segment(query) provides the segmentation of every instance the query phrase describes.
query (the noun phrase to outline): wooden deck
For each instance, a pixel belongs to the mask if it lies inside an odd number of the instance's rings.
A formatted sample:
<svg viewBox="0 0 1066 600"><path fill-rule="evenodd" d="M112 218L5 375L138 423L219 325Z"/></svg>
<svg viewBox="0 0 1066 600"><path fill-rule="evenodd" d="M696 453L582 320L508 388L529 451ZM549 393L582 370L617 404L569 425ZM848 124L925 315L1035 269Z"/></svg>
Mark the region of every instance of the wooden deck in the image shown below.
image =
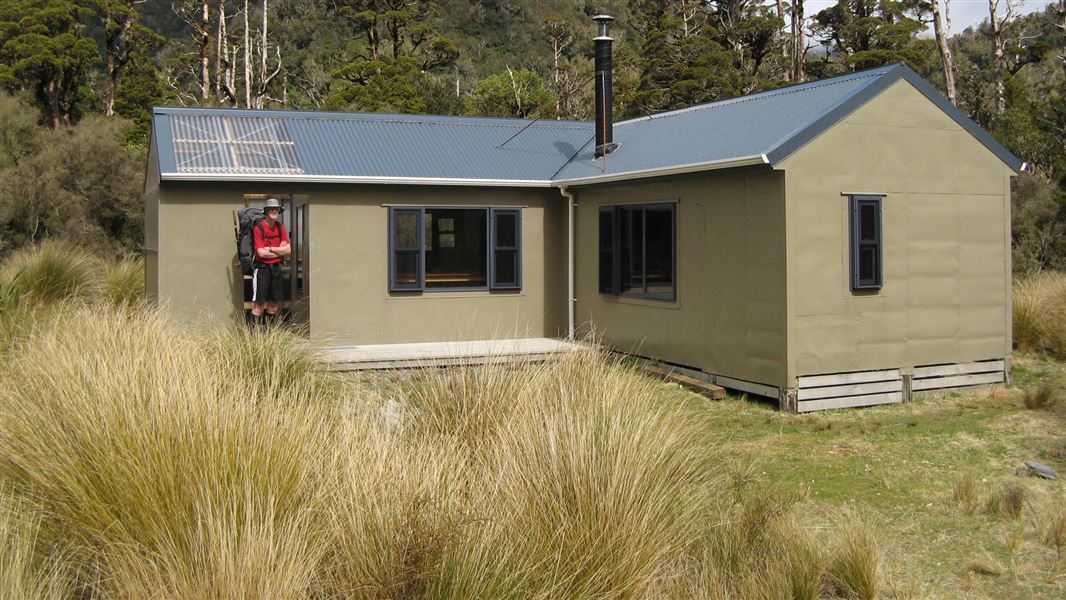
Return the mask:
<svg viewBox="0 0 1066 600"><path fill-rule="evenodd" d="M333 347L326 350L329 369L340 371L468 365L503 362L508 363L543 361L559 353L590 350L590 346L547 338L527 338L492 340L342 346Z"/></svg>

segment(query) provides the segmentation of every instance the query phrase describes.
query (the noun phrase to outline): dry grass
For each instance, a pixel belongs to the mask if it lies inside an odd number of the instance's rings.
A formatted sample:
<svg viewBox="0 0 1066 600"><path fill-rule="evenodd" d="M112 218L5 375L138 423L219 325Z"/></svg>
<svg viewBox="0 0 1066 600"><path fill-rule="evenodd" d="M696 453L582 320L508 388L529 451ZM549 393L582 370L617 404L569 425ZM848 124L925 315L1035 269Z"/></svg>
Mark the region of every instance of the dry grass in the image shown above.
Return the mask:
<svg viewBox="0 0 1066 600"><path fill-rule="evenodd" d="M1059 501L1052 509L1042 536L1042 542L1049 547L1055 549L1056 554L1060 561L1066 557L1066 501Z"/></svg>
<svg viewBox="0 0 1066 600"><path fill-rule="evenodd" d="M143 301L145 297L145 273L143 260L138 257L125 256L107 263L103 269L100 292L102 299L110 304L118 306L125 306L134 305Z"/></svg>
<svg viewBox="0 0 1066 600"><path fill-rule="evenodd" d="M1014 282L1013 307L1013 333L1015 344L1021 351L1046 352L1060 358L1066 358L1066 274L1061 273L1047 272Z"/></svg>
<svg viewBox="0 0 1066 600"><path fill-rule="evenodd" d="M73 589L69 579L59 566L61 562L49 556L42 556L38 548L39 513L0 485L0 597L30 600L59 600L71 597Z"/></svg>
<svg viewBox="0 0 1066 600"><path fill-rule="evenodd" d="M964 570L969 573L986 576L999 576L1004 574L1005 570L1004 566L994 557L988 554L970 560L964 566Z"/></svg>

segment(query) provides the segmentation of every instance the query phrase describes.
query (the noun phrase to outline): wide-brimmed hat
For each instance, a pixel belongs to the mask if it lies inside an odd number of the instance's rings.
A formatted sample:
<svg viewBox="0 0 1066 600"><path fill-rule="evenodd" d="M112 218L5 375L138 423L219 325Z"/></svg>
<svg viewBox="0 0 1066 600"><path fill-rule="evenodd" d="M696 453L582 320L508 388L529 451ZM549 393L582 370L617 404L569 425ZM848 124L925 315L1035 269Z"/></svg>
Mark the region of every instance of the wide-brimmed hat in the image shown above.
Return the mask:
<svg viewBox="0 0 1066 600"><path fill-rule="evenodd" d="M278 208L282 212L284 212L284 208L280 202L277 198L270 198L266 200L264 207L264 212L270 208Z"/></svg>

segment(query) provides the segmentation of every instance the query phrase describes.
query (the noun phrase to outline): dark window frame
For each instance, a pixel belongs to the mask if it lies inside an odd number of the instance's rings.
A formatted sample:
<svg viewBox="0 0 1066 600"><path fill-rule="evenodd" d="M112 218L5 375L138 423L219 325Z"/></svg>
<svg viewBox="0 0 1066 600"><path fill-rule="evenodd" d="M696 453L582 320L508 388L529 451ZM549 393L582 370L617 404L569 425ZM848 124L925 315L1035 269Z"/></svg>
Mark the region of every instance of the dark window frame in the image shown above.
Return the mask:
<svg viewBox="0 0 1066 600"><path fill-rule="evenodd" d="M407 293L481 291L513 291L522 289L522 209L513 207L497 207L434 205L420 206L388 206L388 246L387 285L389 293ZM481 286L429 287L425 286L426 276L425 219L427 210L461 210L484 211L486 218L486 247L485 258L487 285ZM396 215L405 212L416 213L417 248L397 248ZM416 281L415 285L403 286L397 284L397 256L398 252L413 252L417 253L416 270ZM496 261L497 251L514 253L515 267L515 281L498 283L496 276L497 270ZM513 216L515 220L515 247L497 245L497 216Z"/></svg>
<svg viewBox="0 0 1066 600"><path fill-rule="evenodd" d="M665 201L663 202L611 205L600 205L598 212L598 252L599 256L598 285L599 293L603 295L671 302L676 302L678 285L677 276L678 252L677 201ZM649 209L659 211L669 209L671 224L671 289L670 294L648 293L647 270L647 237L646 214ZM622 256L623 237L622 224L622 213L624 211L638 211L641 216L641 286L639 290L623 289ZM611 239L605 245L605 223L609 223ZM631 240L625 247L633 247Z"/></svg>
<svg viewBox="0 0 1066 600"><path fill-rule="evenodd" d="M850 266L850 287L852 291L879 291L883 286L884 263L883 240L883 195L849 195L849 244ZM874 240L863 239L862 233L863 227L862 208L866 206L874 206L875 223L873 224ZM875 260L874 273L866 277L862 277L860 256L863 249L873 249Z"/></svg>

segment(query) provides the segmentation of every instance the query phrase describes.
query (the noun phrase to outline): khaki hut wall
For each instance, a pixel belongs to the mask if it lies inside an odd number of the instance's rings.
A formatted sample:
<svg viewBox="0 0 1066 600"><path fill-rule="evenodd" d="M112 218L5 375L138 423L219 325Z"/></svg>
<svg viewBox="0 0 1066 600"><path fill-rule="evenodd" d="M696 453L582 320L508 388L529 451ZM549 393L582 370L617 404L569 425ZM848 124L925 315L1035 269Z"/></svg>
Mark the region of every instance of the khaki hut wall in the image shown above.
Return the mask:
<svg viewBox="0 0 1066 600"><path fill-rule="evenodd" d="M1011 171L993 154L906 81L898 82L784 161L787 220L790 378L806 375L973 361L1008 356L1011 348L1009 193ZM882 194L883 288L873 293L850 291L848 193Z"/></svg>
<svg viewBox="0 0 1066 600"><path fill-rule="evenodd" d="M232 322L242 298L233 234L232 211L244 206L243 194L289 194L308 197L310 234L308 244L311 337L318 341L341 344L366 344L486 339L502 337L558 335L565 324L566 238L565 207L556 190L479 189L384 186L292 185L164 182L160 207L159 299L182 318L220 323ZM387 206L391 205L520 206L522 210L523 262L523 289L515 292L438 292L390 294L387 289Z"/></svg>
<svg viewBox="0 0 1066 600"><path fill-rule="evenodd" d="M147 158L144 194L144 226L145 240L143 250L145 269L145 291L147 299L154 302L158 300L158 255L159 235L158 223L160 188L159 183L159 173L156 146L153 140L149 145L150 150Z"/></svg>
<svg viewBox="0 0 1066 600"><path fill-rule="evenodd" d="M593 330L606 343L617 349L697 368L710 373L776 386L784 385L786 374L786 321L783 174L755 169L712 172L575 189L577 199L576 318L583 331ZM676 302L603 295L598 292L598 212L601 205L677 202Z"/></svg>

